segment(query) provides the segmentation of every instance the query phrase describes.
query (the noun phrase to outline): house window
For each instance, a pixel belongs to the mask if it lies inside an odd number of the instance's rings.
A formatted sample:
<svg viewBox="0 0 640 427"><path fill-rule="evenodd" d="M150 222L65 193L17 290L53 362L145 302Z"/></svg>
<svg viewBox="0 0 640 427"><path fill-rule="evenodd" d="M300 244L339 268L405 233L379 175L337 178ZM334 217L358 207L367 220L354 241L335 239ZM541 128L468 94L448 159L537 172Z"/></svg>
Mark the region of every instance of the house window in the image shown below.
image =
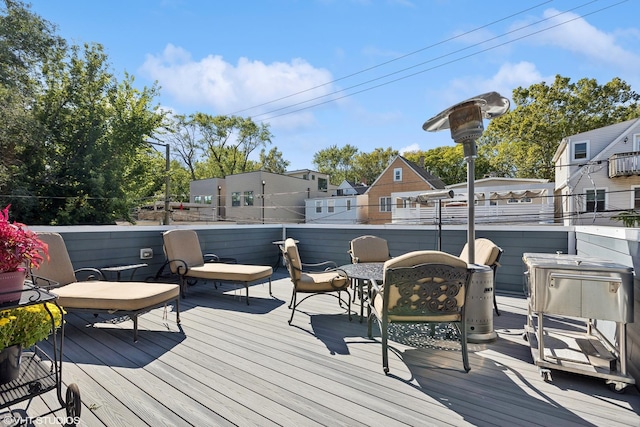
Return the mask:
<svg viewBox="0 0 640 427"><path fill-rule="evenodd" d="M232 207L238 207L240 206L241 194L240 192L232 192Z"/></svg>
<svg viewBox="0 0 640 427"><path fill-rule="evenodd" d="M390 212L392 211L391 202L391 197L380 197L379 202L380 213L381 212Z"/></svg>
<svg viewBox="0 0 640 427"><path fill-rule="evenodd" d="M327 179L323 178L318 178L317 183L318 181L318 190L321 191L327 191ZM315 176L314 177L315 179Z"/></svg>
<svg viewBox="0 0 640 427"><path fill-rule="evenodd" d="M633 143L634 151L640 151L640 134L634 134L633 137Z"/></svg>
<svg viewBox="0 0 640 427"><path fill-rule="evenodd" d="M520 198L510 198L507 200L507 204L527 203L532 203L532 199L529 197L524 197Z"/></svg>
<svg viewBox="0 0 640 427"><path fill-rule="evenodd" d="M194 197L194 203L202 203L202 196L198 196L200 195Z"/></svg>
<svg viewBox="0 0 640 427"><path fill-rule="evenodd" d="M640 209L640 187L634 187L633 190L633 198L634 196L633 204L633 208L636 209Z"/></svg>
<svg viewBox="0 0 640 427"><path fill-rule="evenodd" d="M573 160L585 160L589 158L589 141L582 141L578 142L574 142L572 145L573 149Z"/></svg>
<svg viewBox="0 0 640 427"><path fill-rule="evenodd" d="M244 194L244 202L245 206L253 206L254 204L254 192L252 191L246 191Z"/></svg>
<svg viewBox="0 0 640 427"><path fill-rule="evenodd" d="M335 200L331 200L327 201L328 214L329 213L334 213L335 209Z"/></svg>
<svg viewBox="0 0 640 427"><path fill-rule="evenodd" d="M346 199L346 209L347 211L351 210L352 202L352 200L350 199Z"/></svg>
<svg viewBox="0 0 640 427"><path fill-rule="evenodd" d="M315 201L315 212L318 213L322 213L322 201Z"/></svg>
<svg viewBox="0 0 640 427"><path fill-rule="evenodd" d="M402 168L395 168L394 171L394 181L397 182L402 181Z"/></svg>
<svg viewBox="0 0 640 427"><path fill-rule="evenodd" d="M601 212L605 211L605 189L587 189L586 192L586 212Z"/></svg>
<svg viewBox="0 0 640 427"><path fill-rule="evenodd" d="M207 204L211 204L212 202L212 196L210 195L206 195L208 196L204 196L204 203Z"/></svg>

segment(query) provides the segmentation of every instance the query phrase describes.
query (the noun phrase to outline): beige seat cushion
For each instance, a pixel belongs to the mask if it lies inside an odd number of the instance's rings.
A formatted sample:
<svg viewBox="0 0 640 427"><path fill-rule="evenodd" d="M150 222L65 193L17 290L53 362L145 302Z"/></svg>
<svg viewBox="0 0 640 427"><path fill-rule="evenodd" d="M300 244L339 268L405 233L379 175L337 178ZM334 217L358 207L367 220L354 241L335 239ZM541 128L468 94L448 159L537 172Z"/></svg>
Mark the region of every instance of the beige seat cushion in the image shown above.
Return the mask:
<svg viewBox="0 0 640 427"><path fill-rule="evenodd" d="M375 236L362 236L352 240L350 244L351 248L352 261L355 263L380 262L384 262L390 258L389 253L388 245L386 240Z"/></svg>
<svg viewBox="0 0 640 427"><path fill-rule="evenodd" d="M347 277L341 275L333 272L304 273L303 271L296 286L296 291L301 292L328 292L332 291L343 290L348 288Z"/></svg>
<svg viewBox="0 0 640 427"><path fill-rule="evenodd" d="M475 255L474 260L476 264L492 266L496 261L500 253L500 248L491 241L491 240L483 238L475 239ZM468 260L468 243L466 243L459 257L465 260Z"/></svg>
<svg viewBox="0 0 640 427"><path fill-rule="evenodd" d="M268 266L235 264L215 263L208 263L203 265L191 267L186 275L189 277L195 277L204 279L226 281L247 282L251 282L270 277L272 274L272 267Z"/></svg>
<svg viewBox="0 0 640 427"><path fill-rule="evenodd" d="M174 284L135 282L82 281L84 282L75 282L50 290L59 297L58 302L63 308L74 309L84 309L134 311L155 306L179 297L179 286Z"/></svg>

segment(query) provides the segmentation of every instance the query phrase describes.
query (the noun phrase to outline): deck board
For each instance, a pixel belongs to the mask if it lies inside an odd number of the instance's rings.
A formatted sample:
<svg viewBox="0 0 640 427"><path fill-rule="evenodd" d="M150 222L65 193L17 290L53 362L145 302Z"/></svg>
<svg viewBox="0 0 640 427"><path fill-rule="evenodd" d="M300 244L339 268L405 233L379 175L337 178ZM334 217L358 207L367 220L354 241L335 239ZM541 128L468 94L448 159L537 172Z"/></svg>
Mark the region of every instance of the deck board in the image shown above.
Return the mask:
<svg viewBox="0 0 640 427"><path fill-rule="evenodd" d="M130 321L87 326L94 318L88 313L70 313L67 318L63 373L63 393L69 383L78 383L83 403L81 426L237 425L324 426L433 426L502 425L537 426L553 425L640 426L640 393L632 386L622 395L608 390L603 380L555 371L551 382L543 381L532 361L529 345L522 339L527 301L519 297L497 296L502 316L494 316L494 327L499 336L497 342L469 345L471 372L463 372L460 352L433 348L416 348L393 342L396 352L390 352L391 375L385 377L381 364L381 344L367 338L367 324L359 322L359 307L353 306L354 316L351 322L333 297L314 297L304 302L290 327L287 322L290 314L287 305L292 285L280 272L273 283L274 298L269 297L266 284L250 287L251 305L244 304L244 290L229 284L215 290L212 285L190 287L187 297L181 301L182 328L175 324L175 313L156 309L140 317L139 342L133 343ZM27 411L30 416L59 405L54 391L35 399ZM557 321L566 327L577 326L571 321ZM54 415L64 416L64 409Z"/></svg>

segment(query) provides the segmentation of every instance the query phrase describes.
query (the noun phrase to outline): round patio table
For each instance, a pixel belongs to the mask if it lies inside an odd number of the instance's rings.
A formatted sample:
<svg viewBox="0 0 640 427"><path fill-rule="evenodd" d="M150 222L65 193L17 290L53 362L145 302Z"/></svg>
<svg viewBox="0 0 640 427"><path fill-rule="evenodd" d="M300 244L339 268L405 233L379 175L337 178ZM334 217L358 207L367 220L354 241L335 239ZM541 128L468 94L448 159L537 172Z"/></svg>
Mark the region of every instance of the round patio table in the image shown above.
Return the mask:
<svg viewBox="0 0 640 427"><path fill-rule="evenodd" d="M363 322L364 306L369 295L371 280L375 280L380 283L383 281L383 274L384 262L372 262L370 263L356 263L343 265L338 268L343 270L352 281L357 288L358 295L360 299L360 322ZM364 285L367 284L367 293L364 292Z"/></svg>

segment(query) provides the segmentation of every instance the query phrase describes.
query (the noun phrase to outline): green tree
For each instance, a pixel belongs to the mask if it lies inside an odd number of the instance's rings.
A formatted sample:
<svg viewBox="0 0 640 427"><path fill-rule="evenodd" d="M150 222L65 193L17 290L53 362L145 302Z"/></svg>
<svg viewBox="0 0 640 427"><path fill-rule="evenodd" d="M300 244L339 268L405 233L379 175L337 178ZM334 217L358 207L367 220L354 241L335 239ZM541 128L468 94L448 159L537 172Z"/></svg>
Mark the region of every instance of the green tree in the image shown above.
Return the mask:
<svg viewBox="0 0 640 427"><path fill-rule="evenodd" d="M358 151L357 147L348 144L341 148L336 145L333 145L314 154L313 163L319 172L329 174L331 184L338 185L344 180L353 180L359 178L354 174L353 161L354 157Z"/></svg>
<svg viewBox="0 0 640 427"><path fill-rule="evenodd" d="M484 134L478 141L479 151L491 155L489 161L492 169L501 169L514 177L555 179L555 174L552 159L562 138L568 136L613 124L640 116L639 102L640 96L631 90L630 86L618 77L603 85L599 85L595 79L583 78L572 84L569 78L558 75L550 86L543 82L525 88L519 87L513 91L512 99L515 106L511 111L491 121ZM512 166L504 170L504 164Z"/></svg>
<svg viewBox="0 0 640 427"><path fill-rule="evenodd" d="M202 113L193 114L193 119L197 125L200 138L205 155L208 159L208 167L202 168L210 173L207 177L223 177L228 175L250 171L256 169L256 163L249 160L250 155L259 147L264 147L271 142L272 135L267 124L258 125L249 118L244 118L236 116L212 116Z"/></svg>
<svg viewBox="0 0 640 427"><path fill-rule="evenodd" d="M353 168L350 174L351 179L355 182L360 183L364 182L369 185L375 181L390 163L400 152L389 147L385 149L381 148L376 148L370 153L366 153L360 152L354 155Z"/></svg>
<svg viewBox="0 0 640 427"><path fill-rule="evenodd" d="M44 129L44 138L41 149L35 156L30 156L29 172L21 178L30 186L29 191L41 197L38 209L38 222L50 224L98 224L111 223L120 218L128 219L130 209L135 202L128 195L140 193L130 189L142 182L138 177L145 164L137 153L150 150L143 140L162 124L162 116L150 105L157 92L156 88L138 90L133 87L133 78L125 74L125 79L119 83L108 70L107 58L100 44L86 44L83 48L73 45L64 61L49 61L46 66L44 93L34 103L34 113Z"/></svg>
<svg viewBox="0 0 640 427"><path fill-rule="evenodd" d="M267 153L264 147L260 152L258 165L259 169L269 172L280 174L284 174L289 166L290 162L285 160L284 159L281 152L276 149L278 148L274 147Z"/></svg>
<svg viewBox="0 0 640 427"><path fill-rule="evenodd" d="M23 159L28 159L40 151L43 139L42 128L35 117L33 109L33 97L40 92L43 68L46 62L63 54L66 46L64 40L55 35L55 26L30 12L28 6L19 1L3 0L0 4L0 124L0 194L14 194L12 200L0 197L2 204L13 203L12 211L35 209L36 200L29 198L30 190L21 183L21 176L26 174Z"/></svg>

